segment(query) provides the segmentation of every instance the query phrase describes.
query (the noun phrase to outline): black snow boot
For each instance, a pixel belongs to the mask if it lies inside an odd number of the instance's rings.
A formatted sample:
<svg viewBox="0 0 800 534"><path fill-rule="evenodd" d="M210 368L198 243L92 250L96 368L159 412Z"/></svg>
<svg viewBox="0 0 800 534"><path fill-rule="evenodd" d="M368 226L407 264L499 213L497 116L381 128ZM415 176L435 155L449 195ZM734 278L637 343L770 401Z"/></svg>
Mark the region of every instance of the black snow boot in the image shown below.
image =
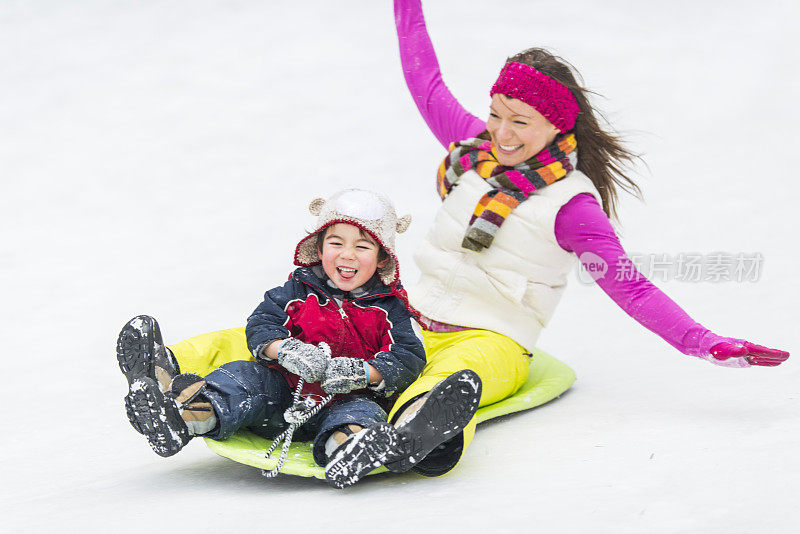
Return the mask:
<svg viewBox="0 0 800 534"><path fill-rule="evenodd" d="M154 318L146 315L140 315L132 319L125 324L119 334L116 347L117 358L119 366L129 383L129 387L138 379L147 377L155 381L159 386L162 392L166 391L173 378L180 373L177 363L169 350L164 346L159 326ZM133 419L130 423L136 428Z"/></svg>
<svg viewBox="0 0 800 534"><path fill-rule="evenodd" d="M125 399L128 416L135 429L144 435L155 452L164 457L172 456L178 452L189 442L193 434L186 422L207 420L215 416L212 405L199 396L206 384L205 380L197 375L186 373L177 376L173 379L168 390L164 393L156 382L148 376L134 380Z"/></svg>
<svg viewBox="0 0 800 534"><path fill-rule="evenodd" d="M402 455L390 460L384 464L390 471L400 473L410 470L430 453L440 445L456 437L470 421L478 409L482 390L482 383L478 375L470 370L463 370L455 373L436 385L432 390L414 401L402 411L394 425L401 440Z"/></svg>
<svg viewBox="0 0 800 534"><path fill-rule="evenodd" d="M340 488L350 486L383 463L390 471L401 473L411 469L440 445L456 437L474 416L480 402L482 383L477 374L470 370L463 370L453 374L438 384L429 392L412 402L401 414L396 424L379 423L351 436L335 450L326 466L326 479L333 485Z"/></svg>
<svg viewBox="0 0 800 534"><path fill-rule="evenodd" d="M395 428L390 423L381 422L354 434L345 427L339 430L351 435L337 448L333 451L325 468L326 479L329 484L341 489L353 485L365 475L384 464L388 459L397 457L403 454L400 444L400 439Z"/></svg>

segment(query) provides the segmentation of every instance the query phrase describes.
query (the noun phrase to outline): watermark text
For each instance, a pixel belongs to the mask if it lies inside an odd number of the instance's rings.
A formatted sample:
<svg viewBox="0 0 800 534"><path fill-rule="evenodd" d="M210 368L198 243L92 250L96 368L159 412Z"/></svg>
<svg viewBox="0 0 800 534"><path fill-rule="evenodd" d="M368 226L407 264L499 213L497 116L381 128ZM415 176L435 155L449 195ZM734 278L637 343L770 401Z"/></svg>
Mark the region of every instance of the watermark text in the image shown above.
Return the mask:
<svg viewBox="0 0 800 534"><path fill-rule="evenodd" d="M717 252L704 254L683 252L675 254L658 253L644 254L632 254L615 259L611 265L602 257L591 252L586 252L579 257L580 263L577 274L580 281L586 283L612 278L616 281L635 281L644 277L653 281L675 281L691 283L754 282L758 281L762 272L764 260L763 255L757 252L750 253L742 252L735 253Z"/></svg>

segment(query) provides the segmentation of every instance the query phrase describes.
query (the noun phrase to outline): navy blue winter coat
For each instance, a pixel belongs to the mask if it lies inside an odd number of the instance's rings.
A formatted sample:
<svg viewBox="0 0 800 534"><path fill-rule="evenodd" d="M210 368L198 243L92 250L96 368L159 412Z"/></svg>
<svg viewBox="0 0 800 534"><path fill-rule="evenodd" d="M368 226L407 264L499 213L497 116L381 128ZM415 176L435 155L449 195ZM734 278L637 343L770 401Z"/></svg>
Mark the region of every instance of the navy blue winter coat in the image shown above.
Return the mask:
<svg viewBox="0 0 800 534"><path fill-rule="evenodd" d="M352 294L343 294L342 305L337 304L331 289L306 266L295 270L285 285L268 290L262 302L248 319L246 330L248 346L258 360L282 372L293 389L300 378L287 371L275 361L260 357L260 349L271 341L291 337L313 344L325 342L330 346L332 357L348 357L366 360L380 372L384 380L384 386L380 391L368 390L380 397L391 397L403 391L419 376L426 362L424 348L416 318L407 304L408 298L399 283L395 288L386 287L376 275L362 287L367 293L354 298ZM306 383L303 387L303 395L325 395L319 383Z"/></svg>

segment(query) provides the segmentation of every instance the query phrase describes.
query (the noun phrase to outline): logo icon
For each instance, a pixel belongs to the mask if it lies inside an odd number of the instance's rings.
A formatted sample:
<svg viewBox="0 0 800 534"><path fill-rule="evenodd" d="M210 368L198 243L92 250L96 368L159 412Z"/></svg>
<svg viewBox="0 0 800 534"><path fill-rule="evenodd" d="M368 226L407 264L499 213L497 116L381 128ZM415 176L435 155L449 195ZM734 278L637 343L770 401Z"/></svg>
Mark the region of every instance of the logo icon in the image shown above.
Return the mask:
<svg viewBox="0 0 800 534"><path fill-rule="evenodd" d="M604 278L608 271L608 265L606 261L598 255L591 252L585 252L578 257L581 265L578 271L578 278L582 283L589 284L600 279Z"/></svg>

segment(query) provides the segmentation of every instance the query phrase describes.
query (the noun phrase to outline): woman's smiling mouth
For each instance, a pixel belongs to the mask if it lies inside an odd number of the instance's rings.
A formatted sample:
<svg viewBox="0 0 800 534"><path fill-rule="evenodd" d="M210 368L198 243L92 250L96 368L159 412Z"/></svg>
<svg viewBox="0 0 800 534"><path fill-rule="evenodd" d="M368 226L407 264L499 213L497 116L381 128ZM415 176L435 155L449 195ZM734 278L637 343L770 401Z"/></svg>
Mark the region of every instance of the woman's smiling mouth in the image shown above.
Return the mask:
<svg viewBox="0 0 800 534"><path fill-rule="evenodd" d="M502 152L507 153L512 153L520 149L523 145L524 144L514 145L506 145L498 144L498 147Z"/></svg>

